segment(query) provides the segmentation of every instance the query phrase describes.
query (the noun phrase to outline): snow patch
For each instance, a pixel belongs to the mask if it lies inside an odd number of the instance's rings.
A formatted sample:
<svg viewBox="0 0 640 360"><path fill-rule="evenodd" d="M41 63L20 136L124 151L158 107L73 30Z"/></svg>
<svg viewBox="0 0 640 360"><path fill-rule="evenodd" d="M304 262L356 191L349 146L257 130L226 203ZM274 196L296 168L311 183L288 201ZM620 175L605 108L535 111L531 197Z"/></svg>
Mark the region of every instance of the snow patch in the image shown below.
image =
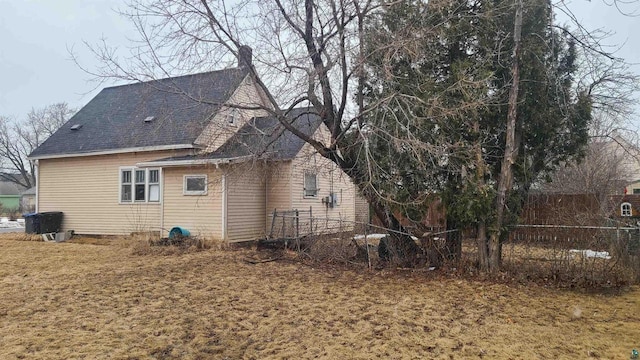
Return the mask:
<svg viewBox="0 0 640 360"><path fill-rule="evenodd" d="M373 233L375 234L367 234L366 236L362 234L356 235L352 238L356 240L371 239L381 239L389 235L387 234L379 234ZM411 236L411 237L414 241L418 241L418 238L414 236Z"/></svg>
<svg viewBox="0 0 640 360"><path fill-rule="evenodd" d="M23 221L10 221L8 218L4 217L0 219L0 228L23 228L24 226L24 219L19 219Z"/></svg>
<svg viewBox="0 0 640 360"><path fill-rule="evenodd" d="M574 254L580 256L584 258L592 258L611 259L609 252L605 251L582 250L575 249L571 249L570 251L569 249L570 254Z"/></svg>

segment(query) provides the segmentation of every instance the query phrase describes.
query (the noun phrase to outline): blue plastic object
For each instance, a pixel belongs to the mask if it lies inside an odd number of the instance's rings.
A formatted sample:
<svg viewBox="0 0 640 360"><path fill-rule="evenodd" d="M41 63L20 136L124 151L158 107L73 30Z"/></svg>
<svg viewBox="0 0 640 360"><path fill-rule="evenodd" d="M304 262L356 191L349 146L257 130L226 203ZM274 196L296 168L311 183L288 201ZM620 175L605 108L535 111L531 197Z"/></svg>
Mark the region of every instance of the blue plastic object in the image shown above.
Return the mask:
<svg viewBox="0 0 640 360"><path fill-rule="evenodd" d="M186 229L178 226L172 228L169 232L169 239L173 239L177 237L186 237L190 236L190 232Z"/></svg>

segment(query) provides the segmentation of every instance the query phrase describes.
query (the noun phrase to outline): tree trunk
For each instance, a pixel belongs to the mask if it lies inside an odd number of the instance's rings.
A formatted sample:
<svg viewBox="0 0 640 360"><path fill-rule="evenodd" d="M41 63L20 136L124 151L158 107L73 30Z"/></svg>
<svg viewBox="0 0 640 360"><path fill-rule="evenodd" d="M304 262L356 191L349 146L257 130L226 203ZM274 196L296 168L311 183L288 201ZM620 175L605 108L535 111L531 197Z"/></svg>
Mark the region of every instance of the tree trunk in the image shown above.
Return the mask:
<svg viewBox="0 0 640 360"><path fill-rule="evenodd" d="M448 261L457 261L461 258L462 244L462 235L457 223L452 219L447 219L446 224L446 229L448 232L444 235L446 236L445 251L445 259Z"/></svg>
<svg viewBox="0 0 640 360"><path fill-rule="evenodd" d="M522 25L522 15L523 7L522 0L515 0L516 6L516 15L514 25L514 33L513 35L514 43L512 71L512 84L510 90L509 97L506 132L505 145L505 150L501 165L501 170L499 174L496 201L496 216L491 227L491 233L488 246L489 256L489 270L493 272L497 271L500 266L501 254L501 243L500 241L502 228L504 224L504 215L506 207L506 200L512 187L513 173L512 166L515 160L517 154L515 130L516 130L517 108L520 75L519 70L519 59Z"/></svg>
<svg viewBox="0 0 640 360"><path fill-rule="evenodd" d="M390 230L389 235L385 240L380 242L379 249L379 256L382 261L400 266L406 267L415 266L418 262L421 249L407 232L405 228L400 223L398 219L391 212L386 205L381 202L368 191L364 191L364 195L370 203L376 215L381 221L384 227Z"/></svg>
<svg viewBox="0 0 640 360"><path fill-rule="evenodd" d="M489 250L487 240L487 235L486 226L485 222L482 221L478 223L476 230L476 238L478 251L478 255L479 269L483 271L489 270L489 266L490 262L489 257Z"/></svg>

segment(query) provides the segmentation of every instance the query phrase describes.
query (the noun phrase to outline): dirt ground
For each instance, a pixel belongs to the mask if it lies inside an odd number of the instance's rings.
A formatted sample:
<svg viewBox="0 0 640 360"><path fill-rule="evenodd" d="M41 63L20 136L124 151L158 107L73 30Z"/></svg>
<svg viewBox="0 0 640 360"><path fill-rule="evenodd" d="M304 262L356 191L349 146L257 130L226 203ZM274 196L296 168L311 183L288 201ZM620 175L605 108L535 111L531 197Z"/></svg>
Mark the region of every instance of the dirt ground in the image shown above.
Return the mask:
<svg viewBox="0 0 640 360"><path fill-rule="evenodd" d="M13 241L15 235L0 235L0 359L409 359L573 359L580 358L629 359L632 348L640 349L640 289L634 288L616 295L586 294L536 286L493 284L448 278L424 272L394 271L354 271L315 267L287 260L252 264L244 260L266 255L249 250L209 250L179 255L136 255L125 241L106 242L96 241L92 244Z"/></svg>

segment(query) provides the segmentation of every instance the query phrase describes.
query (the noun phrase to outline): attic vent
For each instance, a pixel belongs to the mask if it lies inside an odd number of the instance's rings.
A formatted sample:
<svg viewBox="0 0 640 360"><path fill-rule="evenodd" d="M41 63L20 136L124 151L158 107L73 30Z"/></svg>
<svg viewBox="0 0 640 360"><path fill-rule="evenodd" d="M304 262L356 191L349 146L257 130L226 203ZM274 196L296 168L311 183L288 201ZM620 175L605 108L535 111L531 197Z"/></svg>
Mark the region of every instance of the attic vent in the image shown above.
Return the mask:
<svg viewBox="0 0 640 360"><path fill-rule="evenodd" d="M84 125L80 124L76 124L72 126L71 129L72 130L78 130Z"/></svg>
<svg viewBox="0 0 640 360"><path fill-rule="evenodd" d="M156 118L153 116L149 116L145 118L144 121L145 123L149 123L151 122Z"/></svg>

